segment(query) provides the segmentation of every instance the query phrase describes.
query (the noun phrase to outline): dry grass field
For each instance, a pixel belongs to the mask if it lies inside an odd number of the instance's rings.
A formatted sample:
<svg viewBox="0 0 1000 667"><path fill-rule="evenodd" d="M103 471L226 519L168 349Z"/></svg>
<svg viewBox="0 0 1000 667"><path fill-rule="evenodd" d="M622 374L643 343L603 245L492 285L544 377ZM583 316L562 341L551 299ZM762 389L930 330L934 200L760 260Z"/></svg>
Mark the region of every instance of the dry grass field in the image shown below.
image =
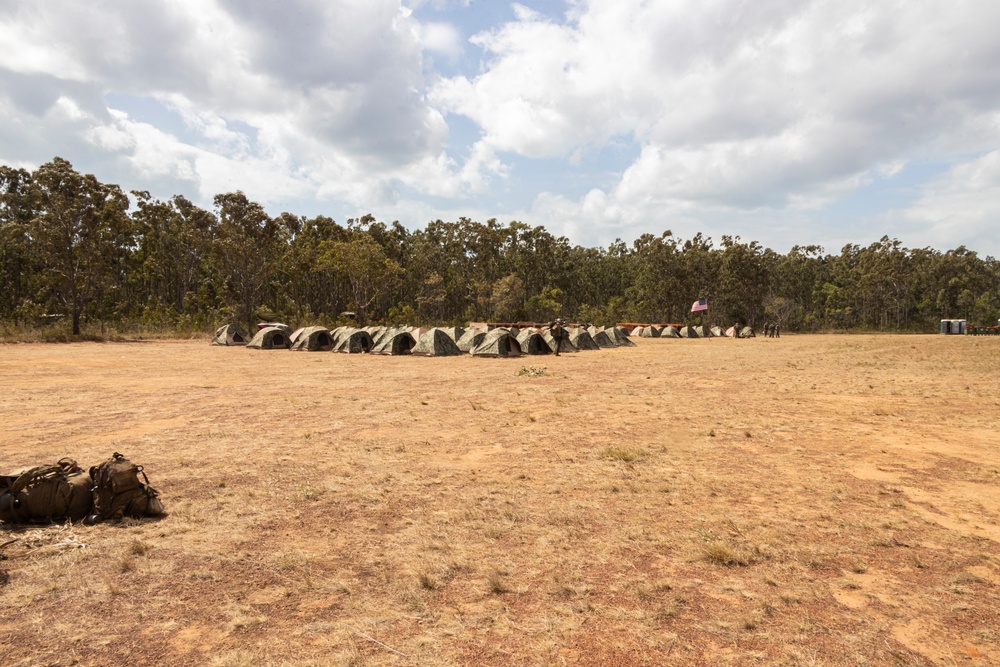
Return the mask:
<svg viewBox="0 0 1000 667"><path fill-rule="evenodd" d="M638 340L636 348L518 359L420 358L215 348L202 341L0 346L0 466L5 471L71 456L88 467L119 451L145 466L169 513L164 518L90 527L75 525L0 529L0 665L985 665L1000 664L1000 346L997 338L851 335L742 340Z"/></svg>

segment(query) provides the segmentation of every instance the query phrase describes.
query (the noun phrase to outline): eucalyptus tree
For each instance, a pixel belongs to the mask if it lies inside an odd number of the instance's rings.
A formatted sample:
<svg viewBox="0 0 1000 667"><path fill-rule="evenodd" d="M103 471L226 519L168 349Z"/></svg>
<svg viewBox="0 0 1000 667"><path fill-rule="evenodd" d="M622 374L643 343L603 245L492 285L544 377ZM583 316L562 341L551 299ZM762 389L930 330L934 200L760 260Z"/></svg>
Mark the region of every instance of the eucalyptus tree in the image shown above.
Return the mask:
<svg viewBox="0 0 1000 667"><path fill-rule="evenodd" d="M689 304L698 299L704 298L709 300L709 315L704 317L713 317L715 311L713 304L718 293L717 288L717 280L720 262L719 253L713 249L713 243L710 237L706 237L698 232L692 239L685 241L682 247L683 257L683 269L684 303ZM686 307L682 314L688 318L688 311Z"/></svg>
<svg viewBox="0 0 1000 667"><path fill-rule="evenodd" d="M81 318L88 307L108 286L118 259L129 242L127 238L131 225L128 214L129 202L118 186L102 184L92 175L81 175L64 159L57 157L35 170L30 187L33 211L30 229L33 250L41 272L41 281L49 297L62 306L71 317L73 335L79 335Z"/></svg>
<svg viewBox="0 0 1000 667"><path fill-rule="evenodd" d="M794 329L804 328L815 328L820 326L822 315L814 301L814 293L828 280L829 264L822 247L817 245L799 246L795 244L787 254L773 257L771 276L771 291L765 307L772 312L782 312L784 316L779 318L784 324Z"/></svg>
<svg viewBox="0 0 1000 667"><path fill-rule="evenodd" d="M135 223L138 242L134 258L132 282L136 284L136 298L145 308L158 306L168 309L174 316L196 314L214 305L214 292L211 288L211 270L209 262L217 220L213 213L200 208L179 194L167 201L154 199L147 191L132 191L138 206L132 216Z"/></svg>
<svg viewBox="0 0 1000 667"><path fill-rule="evenodd" d="M370 309L379 297L392 292L398 284L404 272L399 263L387 256L383 247L376 242L367 232L361 229L352 229L346 240L325 243L322 247L322 254L319 259L319 266L331 268L345 277L350 286L350 294L360 322L367 322Z"/></svg>
<svg viewBox="0 0 1000 667"><path fill-rule="evenodd" d="M678 241L668 229L659 236L644 234L633 243L635 272L632 284L626 293L632 305L632 316L640 321L655 322L679 322L686 312L682 306L690 291L685 285L685 257L681 254Z"/></svg>
<svg viewBox="0 0 1000 667"><path fill-rule="evenodd" d="M277 262L280 257L282 236L279 224L267 214L261 205L248 199L242 191L216 195L214 199L218 221L212 256L212 260L221 282L221 292L236 320L243 322L252 330L254 316L258 308L264 305L265 296L277 274Z"/></svg>
<svg viewBox="0 0 1000 667"><path fill-rule="evenodd" d="M731 321L756 324L762 321L764 313L764 303L770 283L770 252L754 241L742 244L740 237L723 236L721 256L719 261L717 310L727 324ZM785 322L783 316L779 321Z"/></svg>
<svg viewBox="0 0 1000 667"><path fill-rule="evenodd" d="M330 244L348 239L349 231L326 215L308 219L301 219L298 229L285 252L282 262L283 270L295 281L294 298L300 309L300 316L321 316L332 319L347 308L349 287L346 279L322 259Z"/></svg>
<svg viewBox="0 0 1000 667"><path fill-rule="evenodd" d="M0 283L5 289L0 290L0 318L12 318L16 320L23 306L31 303L34 296L33 284L36 272L31 256L30 227L33 216L31 197L31 175L27 170L0 166Z"/></svg>

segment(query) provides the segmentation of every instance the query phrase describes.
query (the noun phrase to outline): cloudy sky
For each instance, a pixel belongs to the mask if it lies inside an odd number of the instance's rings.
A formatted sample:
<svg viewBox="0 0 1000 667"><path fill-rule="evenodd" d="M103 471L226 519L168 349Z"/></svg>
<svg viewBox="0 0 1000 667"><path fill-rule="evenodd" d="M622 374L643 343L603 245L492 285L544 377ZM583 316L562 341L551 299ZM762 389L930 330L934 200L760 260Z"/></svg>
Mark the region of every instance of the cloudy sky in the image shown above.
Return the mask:
<svg viewBox="0 0 1000 667"><path fill-rule="evenodd" d="M522 220L591 247L671 229L677 236L738 234L785 253L794 244L818 244L835 253L846 243L868 244L887 234L912 247L953 248L963 244L985 255L1000 255L1000 3L991 0L525 0L514 4L497 0L90 0L0 0L0 163L32 169L58 155L102 180L165 198L180 193L210 209L213 194L241 189L273 213L326 214L341 222L367 213L417 229L433 219Z"/></svg>

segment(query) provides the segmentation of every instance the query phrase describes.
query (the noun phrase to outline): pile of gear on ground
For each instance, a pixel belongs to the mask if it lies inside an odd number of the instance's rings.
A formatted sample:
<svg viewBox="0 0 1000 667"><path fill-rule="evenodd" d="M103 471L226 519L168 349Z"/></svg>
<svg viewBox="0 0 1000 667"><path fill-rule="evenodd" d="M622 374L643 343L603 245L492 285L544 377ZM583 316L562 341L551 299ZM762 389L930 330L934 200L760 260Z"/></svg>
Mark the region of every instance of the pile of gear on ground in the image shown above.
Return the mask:
<svg viewBox="0 0 1000 667"><path fill-rule="evenodd" d="M151 487L142 466L134 464L117 451L109 460L86 471L70 458L64 458L53 464L42 465L0 477L0 520L7 523L43 523L68 520L81 521L89 525L109 520L118 520L127 517L159 516L164 509L156 490Z"/></svg>

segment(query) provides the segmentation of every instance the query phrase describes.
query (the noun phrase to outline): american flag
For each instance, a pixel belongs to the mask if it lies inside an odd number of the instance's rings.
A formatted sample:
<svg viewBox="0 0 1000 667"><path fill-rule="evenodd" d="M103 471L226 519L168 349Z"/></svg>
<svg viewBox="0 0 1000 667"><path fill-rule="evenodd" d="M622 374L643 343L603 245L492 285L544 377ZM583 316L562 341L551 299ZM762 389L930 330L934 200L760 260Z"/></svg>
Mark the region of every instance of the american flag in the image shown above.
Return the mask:
<svg viewBox="0 0 1000 667"><path fill-rule="evenodd" d="M708 311L707 299L699 299L698 301L694 302L691 308L690 312L695 313L693 312Z"/></svg>

